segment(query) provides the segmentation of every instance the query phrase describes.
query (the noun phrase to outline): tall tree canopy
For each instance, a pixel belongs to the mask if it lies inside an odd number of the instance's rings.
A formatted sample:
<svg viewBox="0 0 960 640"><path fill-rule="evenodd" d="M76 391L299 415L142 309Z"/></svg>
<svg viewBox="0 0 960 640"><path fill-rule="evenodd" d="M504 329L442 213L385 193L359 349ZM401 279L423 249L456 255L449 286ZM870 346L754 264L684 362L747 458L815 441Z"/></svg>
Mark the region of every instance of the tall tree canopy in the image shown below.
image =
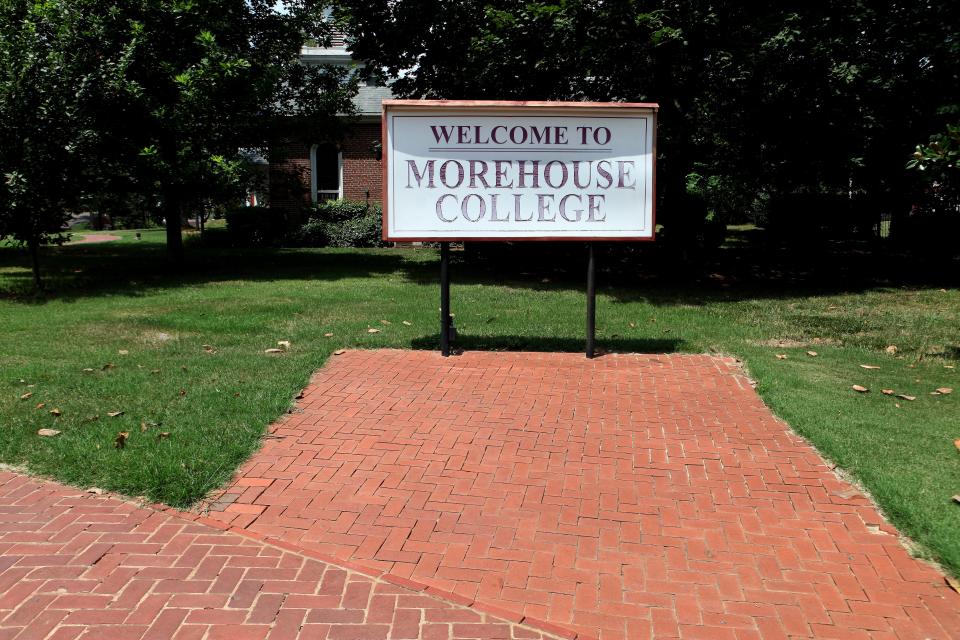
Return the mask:
<svg viewBox="0 0 960 640"><path fill-rule="evenodd" d="M698 184L716 210L744 211L766 198L801 192L887 195L904 191L905 166L916 144L946 127L952 105L960 104L957 26L960 22L960 3L926 1L905 3L901 0L755 3L692 0L341 0L340 11L356 55L398 77L393 90L405 97L647 101L660 102L660 184L665 186L668 216L678 213L668 200Z"/></svg>
<svg viewBox="0 0 960 640"><path fill-rule="evenodd" d="M348 68L301 65L298 54L305 40L327 42L331 32L327 6L312 0L41 0L0 3L0 170L5 179L0 198L0 232L35 246L60 232L68 207L76 206L78 198L135 193L160 207L167 221L170 256L178 260L182 251L180 229L185 209L215 198L230 198L243 188L245 149L266 147L273 135L281 135L293 117L328 132L340 126L337 113L350 113L357 82Z"/></svg>

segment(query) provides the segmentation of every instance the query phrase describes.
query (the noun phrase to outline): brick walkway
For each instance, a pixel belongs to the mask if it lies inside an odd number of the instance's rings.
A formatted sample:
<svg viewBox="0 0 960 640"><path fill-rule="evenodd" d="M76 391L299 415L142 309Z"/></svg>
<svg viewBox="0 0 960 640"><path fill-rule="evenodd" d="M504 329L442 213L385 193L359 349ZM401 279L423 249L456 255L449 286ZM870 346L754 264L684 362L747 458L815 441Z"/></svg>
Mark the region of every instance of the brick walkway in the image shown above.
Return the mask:
<svg viewBox="0 0 960 640"><path fill-rule="evenodd" d="M0 640L70 640L264 640L315 639L350 640L547 639L553 637L439 599L188 519L0 470Z"/></svg>
<svg viewBox="0 0 960 640"><path fill-rule="evenodd" d="M590 362L575 354L470 353L445 360L432 352L354 351L336 357L315 376L295 411L272 428L272 436L227 489L211 501L209 516L253 533L325 554L438 593L453 592L476 608L533 624L545 621L602 640L658 638L960 638L960 599L935 570L909 557L871 503L833 475L815 451L770 414L732 360L702 356L607 356Z"/></svg>

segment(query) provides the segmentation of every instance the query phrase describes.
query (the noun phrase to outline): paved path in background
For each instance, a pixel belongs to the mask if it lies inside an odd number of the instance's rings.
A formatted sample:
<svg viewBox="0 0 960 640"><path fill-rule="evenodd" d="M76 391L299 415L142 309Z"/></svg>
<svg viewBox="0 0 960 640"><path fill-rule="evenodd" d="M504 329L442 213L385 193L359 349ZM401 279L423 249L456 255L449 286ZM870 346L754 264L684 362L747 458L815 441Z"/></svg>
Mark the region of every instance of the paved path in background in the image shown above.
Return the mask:
<svg viewBox="0 0 960 640"><path fill-rule="evenodd" d="M85 234L75 233L74 235L78 238L67 243L69 245L100 243L121 240L120 236L105 234Z"/></svg>
<svg viewBox="0 0 960 640"><path fill-rule="evenodd" d="M690 355L607 356L591 361L575 354L471 353L445 359L431 352L352 351L333 358L313 379L294 411L271 429L272 436L226 489L211 502L209 516L254 533L331 555L417 587L457 594L463 601L511 620L544 621L602 640L665 638L753 639L808 638L960 638L960 600L936 570L911 558L869 500L834 475L817 453L768 411L732 359Z"/></svg>
<svg viewBox="0 0 960 640"><path fill-rule="evenodd" d="M290 640L362 640L417 639L421 640L546 639L554 637L303 555L178 516L0 470L0 640Z"/></svg>

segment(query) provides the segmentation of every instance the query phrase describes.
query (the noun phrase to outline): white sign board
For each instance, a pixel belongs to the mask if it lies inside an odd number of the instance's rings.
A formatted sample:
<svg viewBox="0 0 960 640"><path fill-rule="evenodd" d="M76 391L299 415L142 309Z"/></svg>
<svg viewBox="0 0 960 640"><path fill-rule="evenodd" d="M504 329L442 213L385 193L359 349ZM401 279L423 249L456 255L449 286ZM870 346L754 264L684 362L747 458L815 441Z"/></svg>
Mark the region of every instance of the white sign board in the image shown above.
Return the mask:
<svg viewBox="0 0 960 640"><path fill-rule="evenodd" d="M654 236L654 172L657 105L624 103L580 103L384 100L383 128L384 168L384 239L390 241L430 240L652 240Z"/></svg>

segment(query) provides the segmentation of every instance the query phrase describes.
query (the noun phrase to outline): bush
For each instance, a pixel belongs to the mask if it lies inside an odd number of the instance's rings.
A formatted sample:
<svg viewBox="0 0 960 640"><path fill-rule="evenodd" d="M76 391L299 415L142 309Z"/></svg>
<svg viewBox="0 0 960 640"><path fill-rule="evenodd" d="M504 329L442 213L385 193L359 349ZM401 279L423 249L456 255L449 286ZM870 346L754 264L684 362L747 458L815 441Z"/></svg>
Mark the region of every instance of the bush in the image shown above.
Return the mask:
<svg viewBox="0 0 960 640"><path fill-rule="evenodd" d="M381 247L385 244L382 239L382 208L378 205L369 206L362 202L338 200L325 202L317 205L311 213L310 218L291 239L292 243L300 246L321 247Z"/></svg>
<svg viewBox="0 0 960 640"><path fill-rule="evenodd" d="M283 219L267 207L238 207L228 211L225 215L229 240L233 246L268 246L276 244L282 238L284 224Z"/></svg>

